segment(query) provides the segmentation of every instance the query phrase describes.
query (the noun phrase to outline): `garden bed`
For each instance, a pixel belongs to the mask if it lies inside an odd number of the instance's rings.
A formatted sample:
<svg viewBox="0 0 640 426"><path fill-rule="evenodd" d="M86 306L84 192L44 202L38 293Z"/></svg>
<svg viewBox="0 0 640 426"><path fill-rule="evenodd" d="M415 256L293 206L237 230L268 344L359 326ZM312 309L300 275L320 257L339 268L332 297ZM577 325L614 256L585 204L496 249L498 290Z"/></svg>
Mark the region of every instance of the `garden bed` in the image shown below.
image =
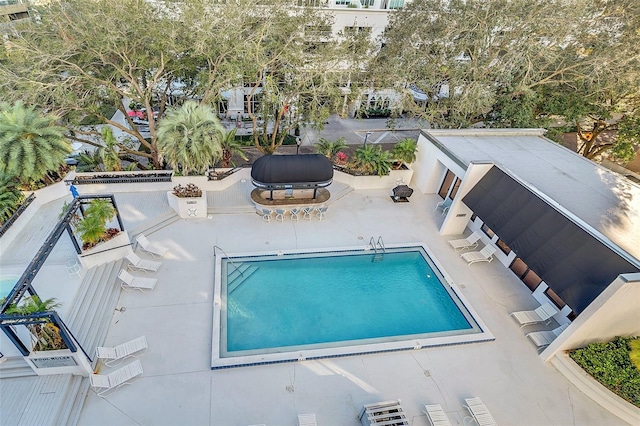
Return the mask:
<svg viewBox="0 0 640 426"><path fill-rule="evenodd" d="M166 171L162 171L142 173L119 172L111 173L92 173L82 174L78 173L73 180L65 180L65 183L74 185L91 184L127 183L154 182L171 182L173 173L173 171L170 170Z"/></svg>
<svg viewBox="0 0 640 426"><path fill-rule="evenodd" d="M640 408L640 369L632 362L630 353L632 344L638 347L634 352L640 352L640 343L631 343L640 342L640 338L618 337L614 340L606 343L593 343L584 348L570 351L569 356L592 377L617 395Z"/></svg>

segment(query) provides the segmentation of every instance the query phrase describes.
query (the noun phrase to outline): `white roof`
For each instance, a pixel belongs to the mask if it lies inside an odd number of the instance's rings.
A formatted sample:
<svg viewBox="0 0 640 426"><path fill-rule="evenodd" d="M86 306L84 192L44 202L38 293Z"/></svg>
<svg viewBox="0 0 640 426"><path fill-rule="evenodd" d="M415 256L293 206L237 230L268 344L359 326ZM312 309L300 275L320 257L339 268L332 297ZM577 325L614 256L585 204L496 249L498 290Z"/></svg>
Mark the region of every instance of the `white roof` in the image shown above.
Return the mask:
<svg viewBox="0 0 640 426"><path fill-rule="evenodd" d="M640 186L622 176L603 167L544 137L544 129L463 129L459 130L424 130L423 134L430 139L435 139L455 157L465 164L486 161L493 162L547 196L575 216L599 232L640 261Z"/></svg>

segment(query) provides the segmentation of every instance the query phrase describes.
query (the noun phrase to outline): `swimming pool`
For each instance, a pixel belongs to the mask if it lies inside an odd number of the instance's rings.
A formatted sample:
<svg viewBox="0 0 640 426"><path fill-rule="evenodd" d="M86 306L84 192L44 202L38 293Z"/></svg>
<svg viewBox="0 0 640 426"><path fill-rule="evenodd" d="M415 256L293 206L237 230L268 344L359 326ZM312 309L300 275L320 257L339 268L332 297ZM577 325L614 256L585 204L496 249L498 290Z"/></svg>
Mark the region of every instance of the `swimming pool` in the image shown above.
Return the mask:
<svg viewBox="0 0 640 426"><path fill-rule="evenodd" d="M0 275L0 299L6 297L13 288L20 277L16 275Z"/></svg>
<svg viewBox="0 0 640 426"><path fill-rule="evenodd" d="M375 251L358 249L278 253L255 255L237 255L216 259L216 275L212 368L268 363L404 349L492 339L430 257L424 245L387 247L385 254L376 256Z"/></svg>

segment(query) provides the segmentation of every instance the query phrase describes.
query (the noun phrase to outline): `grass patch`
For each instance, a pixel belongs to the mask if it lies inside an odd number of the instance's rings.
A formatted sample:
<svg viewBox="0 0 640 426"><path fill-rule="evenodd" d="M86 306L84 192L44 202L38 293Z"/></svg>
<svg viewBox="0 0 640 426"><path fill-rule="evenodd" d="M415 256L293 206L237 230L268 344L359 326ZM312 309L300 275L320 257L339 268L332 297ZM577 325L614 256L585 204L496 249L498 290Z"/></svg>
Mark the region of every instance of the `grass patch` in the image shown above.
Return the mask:
<svg viewBox="0 0 640 426"><path fill-rule="evenodd" d="M613 341L606 343L593 343L584 348L574 350L569 352L570 357L584 369L589 374L613 392L636 406L640 407L640 370L637 366L640 356L640 337L616 337ZM632 352L637 361L632 361Z"/></svg>

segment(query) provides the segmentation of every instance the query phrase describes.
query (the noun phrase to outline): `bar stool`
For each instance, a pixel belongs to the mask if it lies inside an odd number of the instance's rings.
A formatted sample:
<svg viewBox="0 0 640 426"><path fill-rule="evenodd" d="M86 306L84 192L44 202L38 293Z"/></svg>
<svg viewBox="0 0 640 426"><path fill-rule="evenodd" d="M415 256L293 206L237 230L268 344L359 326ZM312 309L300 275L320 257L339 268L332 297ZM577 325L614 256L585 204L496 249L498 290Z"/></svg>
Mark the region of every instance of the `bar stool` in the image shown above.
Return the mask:
<svg viewBox="0 0 640 426"><path fill-rule="evenodd" d="M81 278L81 266L78 262L77 260L73 259L66 261L65 267L67 272L70 276L75 275L76 275Z"/></svg>

